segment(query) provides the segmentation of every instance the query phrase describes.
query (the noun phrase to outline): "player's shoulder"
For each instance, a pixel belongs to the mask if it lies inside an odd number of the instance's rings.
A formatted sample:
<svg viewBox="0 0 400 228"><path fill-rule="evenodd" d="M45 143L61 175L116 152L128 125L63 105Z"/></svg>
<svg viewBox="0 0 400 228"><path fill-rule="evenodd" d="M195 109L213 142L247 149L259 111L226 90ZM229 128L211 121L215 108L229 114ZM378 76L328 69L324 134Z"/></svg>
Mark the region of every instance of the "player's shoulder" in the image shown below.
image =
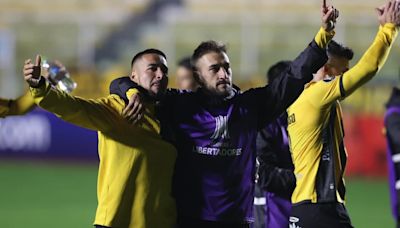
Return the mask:
<svg viewBox="0 0 400 228"><path fill-rule="evenodd" d="M107 96L99 99L97 99L97 102L106 107L109 108L116 110L117 112L121 112L124 108L126 105L125 101L122 98L115 94L111 94Z"/></svg>
<svg viewBox="0 0 400 228"><path fill-rule="evenodd" d="M192 97L192 96L198 92L189 90L184 90L173 88L168 88L165 94L165 97L163 98L170 99L184 99Z"/></svg>
<svg viewBox="0 0 400 228"><path fill-rule="evenodd" d="M262 98L269 97L265 95L270 93L271 86L269 85L265 85L267 86L251 88L243 92L239 90L238 92L237 90L235 96L237 97L246 98L255 99L258 97L264 97Z"/></svg>

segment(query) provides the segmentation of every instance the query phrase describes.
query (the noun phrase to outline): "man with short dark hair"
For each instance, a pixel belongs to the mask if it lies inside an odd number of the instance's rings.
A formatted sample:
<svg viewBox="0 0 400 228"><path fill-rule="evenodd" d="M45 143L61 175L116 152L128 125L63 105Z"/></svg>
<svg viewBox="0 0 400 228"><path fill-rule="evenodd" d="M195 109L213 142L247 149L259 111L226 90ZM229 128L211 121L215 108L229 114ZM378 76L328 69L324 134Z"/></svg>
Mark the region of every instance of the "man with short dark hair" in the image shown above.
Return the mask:
<svg viewBox="0 0 400 228"><path fill-rule="evenodd" d="M24 76L30 87L32 95L39 106L55 114L64 120L82 127L98 131L99 142L98 149L100 162L98 174L98 181L97 192L98 204L94 226L99 227L159 228L173 228L176 222L176 210L175 203L171 195L171 187L173 170L176 156L176 149L170 144L161 139L160 132L160 124L154 113L157 100L165 92L168 81L168 69L165 53L155 49L147 49L135 55L132 60L130 80L140 85L144 109L143 118L133 125L121 116L125 105L124 101L115 95L97 99L85 99L73 96L50 86L40 75L40 56L37 56L35 64L27 60L24 67ZM134 89L132 93L138 93Z"/></svg>
<svg viewBox="0 0 400 228"><path fill-rule="evenodd" d="M394 0L389 2L383 7L377 9L380 26L374 41L357 64L349 70L349 62L354 55L351 50L333 42L328 47L328 62L315 74L312 82L308 84L302 94L288 109L288 130L290 138L290 145L295 168L296 186L292 196L292 210L290 220L290 227L308 227L345 228L352 227L350 219L344 205L345 197L344 173L347 157L343 141L344 132L339 101L343 100L368 81L382 68L397 36L400 23L400 2Z"/></svg>

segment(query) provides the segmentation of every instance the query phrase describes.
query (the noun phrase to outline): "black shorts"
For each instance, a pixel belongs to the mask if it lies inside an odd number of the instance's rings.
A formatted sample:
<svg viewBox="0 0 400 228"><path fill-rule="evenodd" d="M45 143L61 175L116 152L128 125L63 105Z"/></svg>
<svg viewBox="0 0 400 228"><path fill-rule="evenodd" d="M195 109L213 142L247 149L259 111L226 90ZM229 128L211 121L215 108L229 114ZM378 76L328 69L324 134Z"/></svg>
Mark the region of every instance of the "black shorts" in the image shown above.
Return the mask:
<svg viewBox="0 0 400 228"><path fill-rule="evenodd" d="M293 205L291 215L289 219L289 223L292 227L311 228L354 228L351 224L350 218L345 207L342 203L300 203L302 204Z"/></svg>
<svg viewBox="0 0 400 228"><path fill-rule="evenodd" d="M247 223L238 223L210 221L201 220L183 217L179 217L178 220L178 228L248 228L251 226Z"/></svg>

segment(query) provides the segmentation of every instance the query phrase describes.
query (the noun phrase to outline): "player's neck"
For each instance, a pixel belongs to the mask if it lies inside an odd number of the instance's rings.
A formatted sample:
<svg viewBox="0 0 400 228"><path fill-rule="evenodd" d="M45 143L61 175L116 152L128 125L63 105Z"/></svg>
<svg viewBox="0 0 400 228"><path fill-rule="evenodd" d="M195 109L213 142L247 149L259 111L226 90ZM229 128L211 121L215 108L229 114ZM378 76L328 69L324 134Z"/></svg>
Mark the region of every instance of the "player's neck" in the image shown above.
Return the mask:
<svg viewBox="0 0 400 228"><path fill-rule="evenodd" d="M326 75L322 72L319 71L313 75L313 80L312 78L311 82L317 82L325 79Z"/></svg>

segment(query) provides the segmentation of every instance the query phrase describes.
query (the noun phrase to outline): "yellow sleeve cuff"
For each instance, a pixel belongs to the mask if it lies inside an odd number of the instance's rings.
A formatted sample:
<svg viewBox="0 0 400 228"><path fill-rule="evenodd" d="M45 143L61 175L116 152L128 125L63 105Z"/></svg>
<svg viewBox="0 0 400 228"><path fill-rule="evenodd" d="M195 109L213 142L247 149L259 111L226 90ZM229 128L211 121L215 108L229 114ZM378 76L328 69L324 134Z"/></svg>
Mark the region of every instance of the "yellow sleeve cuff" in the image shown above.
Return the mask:
<svg viewBox="0 0 400 228"><path fill-rule="evenodd" d="M331 41L335 34L335 31L333 30L329 32L327 31L322 27L321 27L314 39L318 46L323 49L327 47L328 43Z"/></svg>
<svg viewBox="0 0 400 228"><path fill-rule="evenodd" d="M380 26L379 29L384 35L385 36L381 36L381 37L385 43L385 44L390 45L394 40L397 37L399 29L395 24L391 23L387 23L383 26Z"/></svg>
<svg viewBox="0 0 400 228"><path fill-rule="evenodd" d="M34 98L43 97L45 95L47 90L51 88L51 87L47 81L42 86L34 88L35 87L29 87L30 92L33 98L34 96Z"/></svg>
<svg viewBox="0 0 400 228"><path fill-rule="evenodd" d="M139 94L139 90L135 88L130 88L132 89L129 89L126 93L127 98L130 99L131 96L135 94Z"/></svg>

